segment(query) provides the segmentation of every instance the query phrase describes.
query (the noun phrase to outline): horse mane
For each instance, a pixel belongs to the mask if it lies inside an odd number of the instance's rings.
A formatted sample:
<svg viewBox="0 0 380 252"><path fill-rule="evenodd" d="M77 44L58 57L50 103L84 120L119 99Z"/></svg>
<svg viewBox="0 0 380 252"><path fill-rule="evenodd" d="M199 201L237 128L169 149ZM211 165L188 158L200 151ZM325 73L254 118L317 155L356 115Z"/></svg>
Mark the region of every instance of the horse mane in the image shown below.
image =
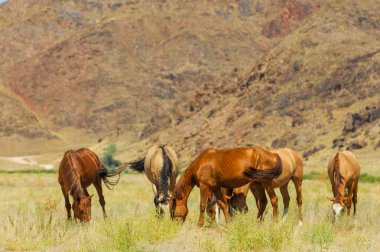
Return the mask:
<svg viewBox="0 0 380 252"><path fill-rule="evenodd" d="M269 181L279 176L282 172L282 161L278 154L274 153L275 156L277 161L275 166L273 169L265 170L258 170L254 167L252 167L248 170L243 173L246 177L253 181L263 182L264 181Z"/></svg>
<svg viewBox="0 0 380 252"><path fill-rule="evenodd" d="M73 197L77 195L81 198L85 196L80 180L79 169L80 165L78 161L78 157L75 151L71 150L69 150L64 155L66 158L69 166L66 173L65 173L67 178L70 185L70 192Z"/></svg>
<svg viewBox="0 0 380 252"><path fill-rule="evenodd" d="M173 165L172 161L170 159L167 154L165 149L165 145L162 145L158 147L160 147L162 151L163 164L162 168L160 172L160 187L164 194L164 199L166 200L168 196L169 182L169 178L171 177Z"/></svg>
<svg viewBox="0 0 380 252"><path fill-rule="evenodd" d="M194 185L194 184L192 180L192 172L190 168L193 166L193 163L192 163L189 168L187 168L177 183L173 192L173 196L174 198L182 200L185 196L184 194L188 191L186 190L189 186L189 184L192 188Z"/></svg>
<svg viewBox="0 0 380 252"><path fill-rule="evenodd" d="M333 161L333 165L332 169L334 181L334 187L336 192L336 196L335 194L334 197L338 197L338 190L341 177L340 178L339 168L340 164L339 159L339 151L334 157Z"/></svg>

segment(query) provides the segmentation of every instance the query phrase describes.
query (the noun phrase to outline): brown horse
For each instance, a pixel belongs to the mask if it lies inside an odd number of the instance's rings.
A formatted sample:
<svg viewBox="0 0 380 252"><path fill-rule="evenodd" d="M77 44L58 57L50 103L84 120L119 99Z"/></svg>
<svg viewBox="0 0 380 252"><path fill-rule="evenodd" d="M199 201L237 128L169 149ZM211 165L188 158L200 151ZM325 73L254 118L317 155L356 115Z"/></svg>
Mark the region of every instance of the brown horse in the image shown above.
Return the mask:
<svg viewBox="0 0 380 252"><path fill-rule="evenodd" d="M327 170L328 174L332 187L334 197L329 199L333 202L333 210L335 217L340 216L346 207L347 209L347 215L350 215L351 203L353 201L354 209L354 216L356 212L357 198L358 184L360 173L360 166L356 157L352 152L348 151L343 151L335 154L329 161Z"/></svg>
<svg viewBox="0 0 380 252"><path fill-rule="evenodd" d="M135 162L127 163L130 167L132 169L139 172L145 172L148 179L152 184L152 188L154 193L154 203L159 214L163 214L162 204L166 205L169 199L169 194L173 191L178 173L178 160L177 156L175 152L170 146L166 145L155 145L148 149L146 156Z"/></svg>
<svg viewBox="0 0 380 252"><path fill-rule="evenodd" d="M91 199L93 195L90 196L86 188L92 184L94 185L98 194L100 204L102 207L104 219L106 217L105 202L102 190L101 181L102 179L107 186L107 187L116 185L118 181L109 180L109 178L120 174L126 168L122 167L113 171L109 171L102 166L97 155L89 149L82 148L75 151L71 150L65 152L59 167L59 175L58 179L65 199L65 204L67 212L67 218L71 220L71 207L69 197L69 192L73 199L73 206L74 218L83 221L89 221L91 217Z"/></svg>
<svg viewBox="0 0 380 252"><path fill-rule="evenodd" d="M299 220L302 225L302 189L303 167L303 161L299 154L292 150L287 148L284 149L271 150L271 152L279 155L282 161L283 167L281 175L269 182L253 183L246 185L240 188L234 189L234 193L229 197L229 202L231 209L236 210L241 212L245 209L247 209L246 198L249 189L250 189L255 198L258 209L258 213L257 218L261 219L265 210L267 203L265 192L266 190L270 197L273 208L273 215L275 219L277 216L278 200L273 188L279 188L283 198L284 209L283 213L283 217L287 216L290 199L287 186L290 180L292 180L295 186L297 197L297 201L299 212ZM236 189L237 193L235 193Z"/></svg>
<svg viewBox="0 0 380 252"><path fill-rule="evenodd" d="M198 225L203 227L204 221L204 213L206 208L207 200L210 191L215 195L224 214L226 221L230 221L230 216L227 210L227 203L221 191L221 187L233 188L242 186L252 181L269 182L281 174L282 168L282 162L278 155L258 147L243 147L234 149L208 149L202 152L190 165L186 170L176 185L169 206L172 219L180 219L185 220L188 213L187 202L190 193L196 184L200 189L201 196L200 205L200 215Z"/></svg>

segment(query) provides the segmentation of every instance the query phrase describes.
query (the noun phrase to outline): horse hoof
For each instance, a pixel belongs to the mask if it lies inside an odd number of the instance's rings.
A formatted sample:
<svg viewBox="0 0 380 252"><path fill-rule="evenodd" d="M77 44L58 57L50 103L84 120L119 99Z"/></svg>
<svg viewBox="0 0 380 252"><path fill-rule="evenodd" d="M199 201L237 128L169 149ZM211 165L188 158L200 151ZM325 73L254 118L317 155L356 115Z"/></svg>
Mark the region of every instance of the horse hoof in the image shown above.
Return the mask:
<svg viewBox="0 0 380 252"><path fill-rule="evenodd" d="M303 224L301 220L299 220L298 225L298 226L302 226Z"/></svg>

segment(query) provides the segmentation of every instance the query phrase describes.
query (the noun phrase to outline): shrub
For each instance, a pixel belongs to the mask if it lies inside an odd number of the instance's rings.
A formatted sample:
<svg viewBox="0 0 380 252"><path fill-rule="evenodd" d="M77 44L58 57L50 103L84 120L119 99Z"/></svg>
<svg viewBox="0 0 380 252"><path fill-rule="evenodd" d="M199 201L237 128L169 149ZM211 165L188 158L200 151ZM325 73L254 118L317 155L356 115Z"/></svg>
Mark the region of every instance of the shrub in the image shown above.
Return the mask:
<svg viewBox="0 0 380 252"><path fill-rule="evenodd" d="M101 159L101 161L103 164L107 169L114 169L122 163L119 160L115 160L113 157L117 150L117 148L115 144L109 144L104 150L103 155Z"/></svg>

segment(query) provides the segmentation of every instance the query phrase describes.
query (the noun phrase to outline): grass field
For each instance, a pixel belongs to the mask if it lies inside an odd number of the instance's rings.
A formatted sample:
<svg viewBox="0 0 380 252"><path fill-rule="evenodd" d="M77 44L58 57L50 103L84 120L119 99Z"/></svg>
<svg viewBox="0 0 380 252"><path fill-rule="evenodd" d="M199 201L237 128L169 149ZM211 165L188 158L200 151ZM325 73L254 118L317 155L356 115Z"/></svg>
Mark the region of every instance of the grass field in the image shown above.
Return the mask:
<svg viewBox="0 0 380 252"><path fill-rule="evenodd" d="M100 206L97 201L97 195L93 197L92 220L89 224L69 223L65 220L64 202L57 180L57 174L0 174L0 250L87 251L244 251L251 250L270 251L274 250L285 251L380 251L380 208L379 203L380 183L359 183L358 210L356 217L344 218L334 224L330 221L331 217L330 203L325 197L330 194L330 187L326 179L312 176L303 182L303 208L304 220L302 226L297 225L294 186L290 185L291 204L288 219L284 222L273 223L271 216L272 207L268 204L265 220L262 224L255 221L256 210L253 204L253 197L249 195L249 212L245 215L239 215L229 224L218 227L210 218L203 229L197 227L199 203L199 190L195 187L189 201L189 216L184 224L175 223L166 218L158 219L154 216L153 197L150 185L144 175L125 174L113 191L105 190L106 206L109 218L103 221ZM94 193L95 189L91 187L90 192Z"/></svg>

